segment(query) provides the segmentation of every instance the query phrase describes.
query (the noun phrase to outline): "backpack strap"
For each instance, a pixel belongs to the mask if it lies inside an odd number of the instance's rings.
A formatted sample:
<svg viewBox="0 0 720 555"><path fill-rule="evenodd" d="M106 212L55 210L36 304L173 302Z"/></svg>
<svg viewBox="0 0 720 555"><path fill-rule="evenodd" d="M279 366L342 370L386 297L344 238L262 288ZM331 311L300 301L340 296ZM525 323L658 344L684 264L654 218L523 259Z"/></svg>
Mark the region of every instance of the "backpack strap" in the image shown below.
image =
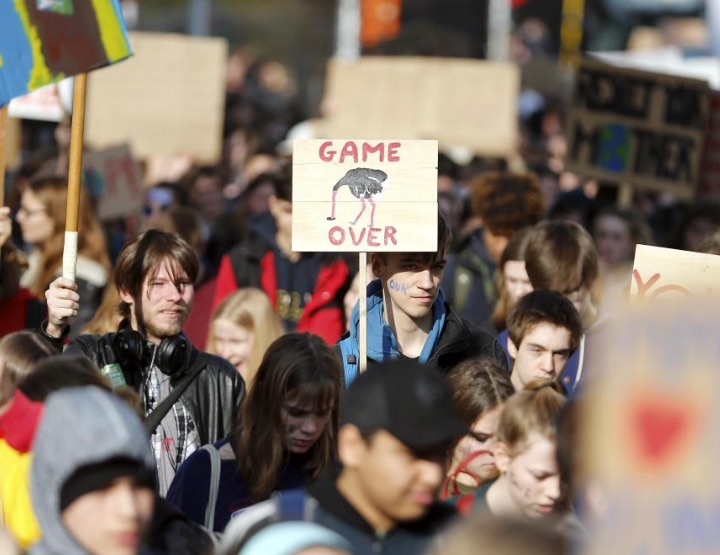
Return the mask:
<svg viewBox="0 0 720 555"><path fill-rule="evenodd" d="M213 444L203 445L202 449L207 451L210 457L211 467L210 477L209 494L205 512L204 525L208 530L212 531L214 527L215 511L219 489L221 460L220 454L217 448Z"/></svg>

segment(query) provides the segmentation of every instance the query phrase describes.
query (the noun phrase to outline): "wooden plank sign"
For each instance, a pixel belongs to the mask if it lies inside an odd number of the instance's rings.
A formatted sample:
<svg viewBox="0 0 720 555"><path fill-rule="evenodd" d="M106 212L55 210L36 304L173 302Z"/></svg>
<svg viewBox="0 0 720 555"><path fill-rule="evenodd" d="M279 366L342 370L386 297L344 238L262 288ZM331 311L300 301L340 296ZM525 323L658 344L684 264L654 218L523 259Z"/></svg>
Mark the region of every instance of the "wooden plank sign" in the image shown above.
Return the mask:
<svg viewBox="0 0 720 555"><path fill-rule="evenodd" d="M184 35L134 32L129 34L136 52L131 60L103 71L91 74L89 78L85 142L96 148L105 148L125 143L130 145L135 156L142 159L155 155L172 156L192 153L196 160L207 163L217 163L222 151L222 134L225 94L225 76L228 45L226 39L210 37L188 37Z"/></svg>
<svg viewBox="0 0 720 555"><path fill-rule="evenodd" d="M583 447L581 476L585 477L595 494L600 494L605 509L590 522L590 534L584 551L586 555L716 555L720 544L720 476L716 469L720 453L720 344L717 339L718 302L696 297L677 302L643 303L630 312L616 315L607 345L595 352L600 355L587 361L597 378L587 385L583 396L579 435Z"/></svg>
<svg viewBox="0 0 720 555"><path fill-rule="evenodd" d="M85 153L83 157L83 171L87 184L92 196L97 199L98 217L104 221L120 218L139 213L144 203L144 190L140 166L134 158L128 145L122 145L105 150Z"/></svg>
<svg viewBox="0 0 720 555"><path fill-rule="evenodd" d="M292 247L294 251L385 252L437 251L437 141L371 140L299 140L293 144L293 190Z"/></svg>
<svg viewBox="0 0 720 555"><path fill-rule="evenodd" d="M69 0L16 0L0 2L0 106L6 104L13 98L54 82L126 59L132 54L123 17L118 0L73 1Z"/></svg>
<svg viewBox="0 0 720 555"><path fill-rule="evenodd" d="M625 68L620 68L587 60L580 67L576 79L573 101L568 115L567 134L569 148L567 164L568 169L587 176L618 183L628 183L639 188L670 191L687 200L695 195L703 149L703 136L708 114L709 87L705 81Z"/></svg>
<svg viewBox="0 0 720 555"><path fill-rule="evenodd" d="M644 245L637 245L630 293L638 298L647 299L667 299L689 297L716 297L720 291L720 256Z"/></svg>

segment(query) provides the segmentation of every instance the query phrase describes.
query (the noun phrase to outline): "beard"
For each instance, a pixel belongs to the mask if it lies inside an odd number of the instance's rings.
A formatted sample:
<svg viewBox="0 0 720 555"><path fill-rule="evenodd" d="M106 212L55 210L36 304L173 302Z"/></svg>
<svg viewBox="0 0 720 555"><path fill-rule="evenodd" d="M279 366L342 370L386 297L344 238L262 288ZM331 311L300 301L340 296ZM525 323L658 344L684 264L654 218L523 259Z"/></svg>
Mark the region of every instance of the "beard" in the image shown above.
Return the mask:
<svg viewBox="0 0 720 555"><path fill-rule="evenodd" d="M190 309L188 305L174 307L179 309L183 312L173 321L164 321L156 315L149 316L145 314L143 320L147 338L156 338L161 340L165 338L178 335L182 330L184 323L188 316Z"/></svg>

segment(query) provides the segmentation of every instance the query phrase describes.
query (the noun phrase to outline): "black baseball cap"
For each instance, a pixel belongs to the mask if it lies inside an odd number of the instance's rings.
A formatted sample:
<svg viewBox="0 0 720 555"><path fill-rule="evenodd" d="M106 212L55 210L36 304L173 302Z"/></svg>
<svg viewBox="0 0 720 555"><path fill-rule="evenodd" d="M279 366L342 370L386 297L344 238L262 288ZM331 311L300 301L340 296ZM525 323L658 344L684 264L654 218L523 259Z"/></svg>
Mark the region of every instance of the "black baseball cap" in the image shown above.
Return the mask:
<svg viewBox="0 0 720 555"><path fill-rule="evenodd" d="M387 431L415 452L425 452L452 443L468 432L468 426L461 421L456 412L451 389L445 378L436 367L403 358L374 365L358 376L344 395L341 405L341 424L353 424L362 432Z"/></svg>

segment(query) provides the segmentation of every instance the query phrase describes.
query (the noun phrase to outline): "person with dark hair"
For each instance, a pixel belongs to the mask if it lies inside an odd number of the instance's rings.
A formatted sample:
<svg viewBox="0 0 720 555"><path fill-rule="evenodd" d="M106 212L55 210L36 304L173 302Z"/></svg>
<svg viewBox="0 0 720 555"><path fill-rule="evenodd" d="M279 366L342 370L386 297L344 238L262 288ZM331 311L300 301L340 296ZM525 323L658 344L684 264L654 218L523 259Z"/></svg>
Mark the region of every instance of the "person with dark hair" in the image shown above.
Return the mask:
<svg viewBox="0 0 720 555"><path fill-rule="evenodd" d="M513 361L511 379L514 387L518 392L536 379L559 379L571 355L579 345L582 335L582 325L578 312L570 301L560 293L545 289L539 289L529 293L520 299L511 310L508 319L508 353Z"/></svg>
<svg viewBox="0 0 720 555"><path fill-rule="evenodd" d="M164 495L178 467L197 447L224 438L234 429L236 410L244 390L242 378L228 361L195 349L181 330L194 300L194 285L198 271L198 260L192 248L180 237L156 230L149 230L135 236L127 242L119 254L115 268L115 280L121 301L119 309L123 319L117 331L101 335L82 335L71 342L65 352L69 354L82 354L90 358L97 366L106 370L114 381L113 386L127 384L140 393L147 418L159 474L159 491ZM49 316L41 330L61 348L61 342L68 332L70 320L77 315L80 299L74 282L60 276L53 282L46 293Z"/></svg>
<svg viewBox="0 0 720 555"><path fill-rule="evenodd" d="M512 236L521 228L535 224L543 217L545 209L544 200L534 174L488 173L475 178L471 183L471 197L473 212L482 222L482 227L471 234L456 255L449 257L447 268L442 284L447 299L460 316L482 327L489 333L497 333L490 319L496 302L494 279L496 268L502 253Z"/></svg>
<svg viewBox="0 0 720 555"><path fill-rule="evenodd" d="M448 381L453 392L455 406L459 416L468 427L469 431L452 449L443 496L448 497L473 491L483 483L496 477L498 472L495 462L492 448L495 440L497 426L504 402L515 392L506 369L487 359L469 359L462 362L448 373Z"/></svg>
<svg viewBox="0 0 720 555"><path fill-rule="evenodd" d="M442 215L438 212L437 252L372 253L372 271L378 279L371 282L367 289L368 365L397 358L415 359L422 363L431 363L446 372L466 358L486 356L492 359L502 366L506 365L504 353L493 337L475 325L459 317L445 299L440 284L443 278L447 254L452 240L452 235ZM345 384L350 385L359 372L359 302L351 314L349 332L344 335L338 345L345 373Z"/></svg>
<svg viewBox="0 0 720 555"><path fill-rule="evenodd" d="M417 555L427 549L438 532L457 516L453 506L436 500L445 475L448 450L468 431L455 411L451 391L446 379L436 368L401 358L371 367L357 378L343 396L337 446L340 464L326 472L304 492L282 492L242 513L228 526L225 535L229 540L239 539L268 522L279 520L303 520L315 522L340 534L352 544L354 555L389 553L396 555Z"/></svg>
<svg viewBox="0 0 720 555"><path fill-rule="evenodd" d="M584 372L584 362L588 357L587 351L590 347L590 338L605 331L610 320L608 316L600 312L596 297L596 284L599 274L599 260L594 241L588 232L578 223L569 221L545 221L535 225L525 247L525 265L528 276L534 289L548 289L561 293L572 302L579 314L584 332L577 348L565 365L561 380L566 391L571 395L579 385ZM498 337L501 344L507 344L507 333Z"/></svg>
<svg viewBox="0 0 720 555"><path fill-rule="evenodd" d="M236 434L193 454L180 468L169 490L167 499L179 508L192 520L218 532L223 531L233 513L266 499L275 491L298 488L316 479L337 459L335 442L337 437L339 398L342 384L340 364L331 348L320 337L307 333L290 333L279 338L270 345L258 369L253 387L244 403ZM218 485L212 484L213 449L220 455ZM207 514L214 514L214 519L207 521Z"/></svg>
<svg viewBox="0 0 720 555"><path fill-rule="evenodd" d="M524 253L528 238L532 230L532 225L520 230L514 234L503 251L499 263L495 281L497 300L492 316L493 325L498 330L504 330L507 326L507 315L514 304L524 295L533 290L525 268Z"/></svg>
<svg viewBox="0 0 720 555"><path fill-rule="evenodd" d="M345 329L343 317L343 297L352 279L348 265L341 256L319 253L297 253L292 250L292 189L290 175L281 175L275 183L275 190L268 200L270 214L252 221L246 238L221 259L212 309L217 307L221 301L239 288L252 287L262 289L267 295L284 324L287 331L306 331L317 334L331 344L336 342Z"/></svg>

